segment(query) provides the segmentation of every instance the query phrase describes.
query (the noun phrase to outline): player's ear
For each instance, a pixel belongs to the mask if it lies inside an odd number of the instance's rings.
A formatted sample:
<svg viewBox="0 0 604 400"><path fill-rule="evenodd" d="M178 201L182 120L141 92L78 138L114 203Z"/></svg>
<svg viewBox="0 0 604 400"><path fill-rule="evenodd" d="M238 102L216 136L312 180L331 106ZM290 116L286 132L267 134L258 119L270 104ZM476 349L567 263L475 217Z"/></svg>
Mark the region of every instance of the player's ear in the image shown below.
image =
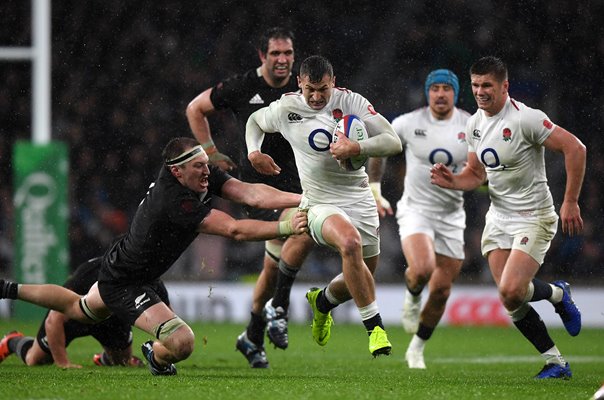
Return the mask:
<svg viewBox="0 0 604 400"><path fill-rule="evenodd" d="M262 50L258 49L258 54L259 58L263 64L266 60L266 54L263 53Z"/></svg>
<svg viewBox="0 0 604 400"><path fill-rule="evenodd" d="M334 75L332 79L332 84L334 88L336 85L336 76Z"/></svg>
<svg viewBox="0 0 604 400"><path fill-rule="evenodd" d="M170 171L174 177L179 178L183 175L182 174L179 167L177 166L170 166Z"/></svg>

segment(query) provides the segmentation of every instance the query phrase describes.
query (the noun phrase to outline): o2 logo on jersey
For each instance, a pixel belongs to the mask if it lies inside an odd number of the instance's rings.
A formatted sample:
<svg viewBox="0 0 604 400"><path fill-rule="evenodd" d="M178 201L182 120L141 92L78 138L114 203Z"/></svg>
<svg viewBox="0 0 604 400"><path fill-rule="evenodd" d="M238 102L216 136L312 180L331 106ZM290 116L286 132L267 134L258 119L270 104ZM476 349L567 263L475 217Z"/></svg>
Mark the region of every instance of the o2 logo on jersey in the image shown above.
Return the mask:
<svg viewBox="0 0 604 400"><path fill-rule="evenodd" d="M330 143L332 142L332 134L324 129L320 128L320 129L313 130L310 134L308 138L308 142L310 146L313 150L321 152L328 151L330 147Z"/></svg>
<svg viewBox="0 0 604 400"><path fill-rule="evenodd" d="M498 169L502 170L502 171L506 169L506 165L500 163L499 157L495 149L491 148L485 148L480 155L480 159L483 164L488 167L492 169Z"/></svg>
<svg viewBox="0 0 604 400"><path fill-rule="evenodd" d="M442 148L433 149L429 155L429 160L432 165L437 163L441 163L448 167L452 164L453 158L452 154L446 149Z"/></svg>
<svg viewBox="0 0 604 400"><path fill-rule="evenodd" d="M437 163L441 163L448 167L453 173L457 173L459 166L458 164L453 164L454 159L452 154L446 149L442 148L436 148L430 152L429 157L429 162L433 165Z"/></svg>

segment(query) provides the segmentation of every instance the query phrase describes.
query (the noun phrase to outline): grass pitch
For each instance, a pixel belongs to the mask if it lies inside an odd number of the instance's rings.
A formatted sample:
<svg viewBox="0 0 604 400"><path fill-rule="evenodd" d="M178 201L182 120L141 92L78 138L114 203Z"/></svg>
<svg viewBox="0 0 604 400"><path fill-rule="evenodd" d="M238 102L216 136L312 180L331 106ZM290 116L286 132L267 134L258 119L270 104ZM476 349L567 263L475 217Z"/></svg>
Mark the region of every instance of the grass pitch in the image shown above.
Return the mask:
<svg viewBox="0 0 604 400"><path fill-rule="evenodd" d="M440 327L426 346L425 357L428 370L409 370L404 360L404 353L411 337L399 327L386 327L394 349L392 356L373 359L367 350L368 340L361 325L334 325L330 342L321 348L312 341L309 326L290 325L290 348L284 351L267 346L267 354L272 367L267 370L251 370L242 355L234 350L235 338L244 329L243 325L219 324L192 324L196 337L196 350L189 359L177 364L178 375L169 377L153 377L146 368L98 367L92 363L92 355L100 350L98 343L90 338L76 339L68 349L71 360L84 365L82 369L63 370L53 366L27 367L13 354L0 365L0 399L163 399L178 400L201 399L277 399L282 400L305 399L521 399L588 399L604 380L604 330L585 328L577 338L570 338L563 329L550 330L550 334L571 365L574 377L567 381L537 381L532 378L541 368L543 361L528 342L513 328ZM33 336L37 332L38 324L13 321L0 321L0 334L16 329ZM140 344L149 338L145 333L135 330L134 353L141 357Z"/></svg>

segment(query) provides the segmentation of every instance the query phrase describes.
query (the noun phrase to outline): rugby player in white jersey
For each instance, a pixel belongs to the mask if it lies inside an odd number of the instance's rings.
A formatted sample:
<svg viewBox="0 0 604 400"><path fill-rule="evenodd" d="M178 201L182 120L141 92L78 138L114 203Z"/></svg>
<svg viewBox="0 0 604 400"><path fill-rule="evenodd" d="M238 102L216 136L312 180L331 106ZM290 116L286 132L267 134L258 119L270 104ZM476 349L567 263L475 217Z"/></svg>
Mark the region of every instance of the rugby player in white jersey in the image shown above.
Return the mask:
<svg viewBox="0 0 604 400"><path fill-rule="evenodd" d="M398 202L396 215L403 252L406 260L405 280L407 288L404 301L402 321L405 331L414 334L405 356L409 368L426 369L423 352L426 341L430 338L442 316L454 281L460 272L464 256L464 242L465 212L463 208L463 192L444 189L430 183L430 169L436 162L442 162L454 173L459 173L467 160L467 148L465 126L470 114L455 107L459 94L459 79L451 70L439 69L431 72L425 82L425 94L429 105L396 117L392 123L405 149L406 171L403 196ZM371 158L369 166L370 184L377 202L381 216L394 213L389 203L381 195L380 183L383 173L385 159ZM426 284L429 290L429 296L423 309L421 309L421 293Z"/></svg>
<svg viewBox="0 0 604 400"><path fill-rule="evenodd" d="M535 378L539 379L556 378L569 379L572 375L570 368L551 338L540 316L528 303L547 299L560 316L567 331L572 337L578 335L581 328L581 314L572 299L569 284L563 281L556 281L550 284L535 278L557 229L558 219L547 182L544 154L545 149L563 153L565 162L566 186L560 213L563 232L572 236L581 232L583 227L578 201L585 171L586 149L579 139L563 128L554 124L543 111L531 108L509 97L508 92L509 84L506 64L497 57L483 57L471 66L470 73L472 90L479 109L468 121L468 163L459 175L455 175L442 163L435 164L431 172L432 182L442 187L459 190L472 190L487 180L491 204L486 216L482 240L482 253L487 259L501 299L514 324L544 357L545 365Z"/></svg>
<svg viewBox="0 0 604 400"><path fill-rule="evenodd" d="M313 310L312 332L314 340L323 347L330 339L332 322L331 309L352 298L355 302L369 336L369 350L374 356L391 353L391 346L382 323L376 299L373 275L379 257L379 220L375 201L368 184L368 178L364 169L349 171L340 168L337 161L360 155L373 156L387 156L401 152L401 143L389 122L373 109L372 105L361 95L335 86L335 78L332 67L328 60L320 56L311 56L301 64L298 83L302 93L291 93L252 114L246 126L246 138L249 160L259 172L271 175L279 174L280 168L270 156L260 151L264 133L280 132L292 145L303 191L301 208L307 208L310 233L317 243L334 248L342 257L342 271L325 289L312 288L306 296ZM332 143L332 133L339 119L348 114L355 114L365 123L370 137L360 142L354 142L339 134L337 143Z"/></svg>

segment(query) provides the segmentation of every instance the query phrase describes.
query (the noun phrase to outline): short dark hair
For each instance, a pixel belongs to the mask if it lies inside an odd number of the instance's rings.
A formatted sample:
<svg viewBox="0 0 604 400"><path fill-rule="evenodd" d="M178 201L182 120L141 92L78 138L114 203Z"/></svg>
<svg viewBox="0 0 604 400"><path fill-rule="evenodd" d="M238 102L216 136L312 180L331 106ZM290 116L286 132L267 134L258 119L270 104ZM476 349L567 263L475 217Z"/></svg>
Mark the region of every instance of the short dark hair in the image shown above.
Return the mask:
<svg viewBox="0 0 604 400"><path fill-rule="evenodd" d="M164 148L162 152L162 158L166 164L166 162L172 160L177 157L183 153L188 149L192 148L200 144L195 139L188 137L177 137L170 140Z"/></svg>
<svg viewBox="0 0 604 400"><path fill-rule="evenodd" d="M305 59L300 66L299 76L301 77L308 76L311 83L315 83L320 82L326 74L332 79L334 75L332 64L325 57L318 55L314 55Z"/></svg>
<svg viewBox="0 0 604 400"><path fill-rule="evenodd" d="M271 39L282 39L286 40L288 39L294 42L294 36L293 32L285 28L277 26L278 27L273 27L264 32L259 39L257 46L257 49L263 54L267 54L268 50L268 44Z"/></svg>
<svg viewBox="0 0 604 400"><path fill-rule="evenodd" d="M485 75L492 74L500 83L508 79L508 73L506 64L499 58L494 56L487 56L481 58L472 65L470 69L470 75Z"/></svg>

